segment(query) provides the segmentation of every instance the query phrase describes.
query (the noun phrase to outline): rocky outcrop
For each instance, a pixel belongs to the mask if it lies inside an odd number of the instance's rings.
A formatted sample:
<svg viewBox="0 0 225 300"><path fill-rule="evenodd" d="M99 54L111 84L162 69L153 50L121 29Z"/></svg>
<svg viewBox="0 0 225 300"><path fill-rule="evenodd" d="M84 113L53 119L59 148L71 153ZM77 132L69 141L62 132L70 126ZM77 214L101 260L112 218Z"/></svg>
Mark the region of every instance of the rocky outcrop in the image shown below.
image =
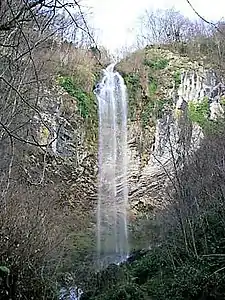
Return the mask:
<svg viewBox="0 0 225 300"><path fill-rule="evenodd" d="M59 191L59 195L65 204L74 208L81 207L77 214L81 214L85 211L92 209L96 202L97 196L97 189L96 182L97 172L96 153L91 152L87 144L85 128L85 123L79 113L76 99L71 96L55 83L50 87L43 86L41 92L42 96L31 126L32 130L32 135L40 146L39 150L35 149L33 153L25 156L23 160L24 169L26 173L27 180L32 184L40 184L44 179L52 181L57 184ZM83 202L84 198L88 201Z"/></svg>
<svg viewBox="0 0 225 300"><path fill-rule="evenodd" d="M179 57L172 53L166 50L158 50L158 54L161 60L167 58L169 62L162 74L165 79L165 85L158 88L168 97L172 97L172 104L168 110L163 113L162 117L157 119L150 137L144 137L144 139L152 140L151 147L145 149L146 161L143 166L141 155L138 152L138 145L133 143L134 135L138 136L137 129L130 127L130 145L129 150L130 166L129 170L130 196L130 202L133 208L141 208L150 209L154 206L159 207L163 207L169 198L168 186L172 189L176 184L176 178L178 170L188 161L188 156L199 147L204 136L205 127L213 125L211 122L215 121L224 114L224 102L225 86L215 71L203 67L200 63L187 61L187 59ZM153 59L155 54L155 49Z"/></svg>
<svg viewBox="0 0 225 300"><path fill-rule="evenodd" d="M221 116L223 116L224 112L222 105L221 105L225 96L225 85L221 82L221 78L219 78L215 71L211 70L205 70L201 67L200 69L187 71L182 72L181 77L181 83L177 91L178 99L176 103L176 109L182 109L188 102L192 101L196 101L200 102L207 98L208 100L210 110L209 115L209 119L214 120Z"/></svg>
<svg viewBox="0 0 225 300"><path fill-rule="evenodd" d="M123 75L127 84L129 96L129 109L134 111L134 118L130 117L128 126L129 166L129 195L132 208L147 207L151 208L154 206L161 207L165 205L165 200L168 196L166 187L176 184L175 174L191 153L201 145L201 141L204 135L206 120L213 122L224 113L225 93L225 87L222 80L215 71L199 62L191 61L186 57L182 57L167 50L157 49L153 47L124 60L118 66L119 72ZM56 84L52 88L43 87L43 96L39 106L40 113L36 116L34 127L40 144L45 144L49 154L54 157L48 169L59 176L70 185L76 196L91 198L95 204L98 196L96 183L97 173L97 151L88 147L86 138L89 128L85 126L85 122L79 111L77 100ZM154 103L149 108L149 103ZM142 119L144 115L144 127Z"/></svg>

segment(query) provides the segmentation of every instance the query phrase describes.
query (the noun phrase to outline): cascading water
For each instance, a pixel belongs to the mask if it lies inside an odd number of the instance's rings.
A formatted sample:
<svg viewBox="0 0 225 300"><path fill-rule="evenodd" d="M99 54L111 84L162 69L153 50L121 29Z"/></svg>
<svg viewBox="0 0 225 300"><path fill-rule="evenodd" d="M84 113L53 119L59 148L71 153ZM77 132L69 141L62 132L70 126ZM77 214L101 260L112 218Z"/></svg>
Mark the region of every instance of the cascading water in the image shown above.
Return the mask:
<svg viewBox="0 0 225 300"><path fill-rule="evenodd" d="M98 230L97 234L98 238L97 246L98 250L99 263L98 268L104 267L111 263L120 263L129 257L128 241L127 218L128 193L127 182L127 98L126 87L123 79L118 72L114 72L114 64L110 64L104 71L104 75L101 81L96 87L94 91L98 100L99 120L99 165L98 188L98 210L97 214L98 226ZM76 287L72 287L68 289L63 287L60 291L60 296L59 300L80 300L83 293L82 290Z"/></svg>
<svg viewBox="0 0 225 300"><path fill-rule="evenodd" d="M100 83L96 86L95 93L98 100L99 122L99 166L98 189L98 210L97 215L98 229L97 246L100 266L104 266L111 263L119 263L128 257L127 211L128 199L127 176L127 98L126 87L123 79L118 72L114 72L114 63L105 68L103 78Z"/></svg>

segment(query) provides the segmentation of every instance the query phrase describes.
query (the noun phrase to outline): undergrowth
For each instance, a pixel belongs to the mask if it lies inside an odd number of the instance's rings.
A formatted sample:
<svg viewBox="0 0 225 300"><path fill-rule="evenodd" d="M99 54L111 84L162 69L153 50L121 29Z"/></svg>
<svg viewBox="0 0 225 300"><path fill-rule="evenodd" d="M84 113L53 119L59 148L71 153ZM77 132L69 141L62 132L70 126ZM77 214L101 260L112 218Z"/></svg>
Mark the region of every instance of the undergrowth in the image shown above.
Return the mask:
<svg viewBox="0 0 225 300"><path fill-rule="evenodd" d="M97 277L93 277L87 286L87 292L82 299L97 300L112 300L127 299L176 300L221 300L225 298L225 228L224 224L225 212L225 199L224 194L225 170L223 161L225 153L224 131L207 136L201 147L193 156L190 164L186 165L185 169L178 174L174 182L178 182L170 205L167 210L162 212L158 224L160 231L158 235L158 242L152 245L152 249L133 253L129 261L119 266L112 265L103 272L98 273Z"/></svg>

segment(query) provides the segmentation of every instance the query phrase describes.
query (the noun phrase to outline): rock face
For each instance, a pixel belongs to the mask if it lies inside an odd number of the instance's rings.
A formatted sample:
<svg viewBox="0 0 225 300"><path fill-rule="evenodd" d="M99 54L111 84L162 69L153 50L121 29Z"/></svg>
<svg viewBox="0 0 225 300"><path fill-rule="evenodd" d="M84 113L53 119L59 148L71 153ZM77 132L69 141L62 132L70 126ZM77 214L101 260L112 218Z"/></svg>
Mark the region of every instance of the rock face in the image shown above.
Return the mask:
<svg viewBox="0 0 225 300"><path fill-rule="evenodd" d="M97 191L96 181L97 173L96 153L91 152L87 144L86 140L85 123L79 113L76 100L72 97L59 86L56 84L50 87L43 86L41 91L42 97L39 103L38 112L34 118L32 126L33 135L38 143L43 146L42 149L44 161L39 162L39 155L28 155L24 161L28 173L32 184L38 184L43 173L46 179L58 182L63 186L60 191L65 202L75 208L84 206L88 210L89 205L91 208L96 203ZM87 198L87 203L82 200Z"/></svg>
<svg viewBox="0 0 225 300"><path fill-rule="evenodd" d="M82 146L84 145L85 133L82 129L82 120L78 113L77 105L75 100L71 97L61 88L57 86L53 86L51 89L43 88L43 96L39 104L39 108L40 116L36 116L37 122L39 129L39 142L42 144L50 144L50 150L55 156L64 157L72 157L76 156L78 165L82 161L82 157L84 153L84 149Z"/></svg>
<svg viewBox="0 0 225 300"><path fill-rule="evenodd" d="M155 123L155 130L151 133L152 145L147 149L148 155L147 163L143 165L141 161L141 157L138 153L137 148L132 142L134 138L134 129L131 127L129 152L130 162L129 174L130 192L130 202L133 208L145 207L146 208L154 206L159 207L163 207L168 199L168 191L167 186L173 187L176 183L176 173L188 160L188 156L199 147L204 136L204 123L210 125L210 120L215 121L224 114L223 103L224 105L225 86L221 81L216 72L210 69L205 69L197 63L185 62L181 60L179 71L179 80L173 84L173 88L167 88L163 91L174 100L170 108L162 117L157 119ZM168 71L177 59L175 56L170 66L170 63L164 71L166 78L167 69ZM171 60L171 53L167 53L163 52L163 57L169 57ZM178 67L176 62L174 67ZM205 104L205 109L202 108Z"/></svg>
<svg viewBox="0 0 225 300"><path fill-rule="evenodd" d="M216 73L212 70L204 70L202 67L197 70L185 71L181 74L181 82L180 86L178 90L178 99L176 105L177 108L180 109L186 105L184 104L193 101L202 101L206 97L208 100L210 108L210 113L209 118L212 120L216 120L218 117L223 116L224 111L222 107L221 102L225 95L225 86L220 80Z"/></svg>
<svg viewBox="0 0 225 300"><path fill-rule="evenodd" d="M225 93L225 86L215 71L207 67L203 67L201 62L191 62L185 57L181 57L167 50L157 49L151 49L138 56L138 63L135 57L128 58L124 65L123 61L119 70L124 77L128 87L130 111L134 102L136 103L134 119L130 118L128 138L129 142L129 194L131 207L137 209L141 206L154 206L161 207L166 204L164 199L168 198L166 186L175 184L175 174L182 166L190 153L199 147L204 136L204 127L210 120L214 121L224 113ZM48 152L65 166L63 171L55 165L54 172L62 175L63 180L67 180L72 186L79 186L79 192L75 188L74 192L91 199L96 203L97 199L97 151L89 149L86 140L85 123L79 111L76 99L72 97L56 84L54 88L43 88L43 96L40 105L40 114L36 116L35 126L39 143L48 145ZM145 113L145 127L141 127L141 115L149 109L148 104L153 101L153 109L148 111L147 119ZM71 175L69 181L66 174L65 165ZM134 94L129 93L134 86L138 92ZM139 82L134 78L137 74ZM157 115L154 115L157 105ZM142 103L146 105L141 107Z"/></svg>

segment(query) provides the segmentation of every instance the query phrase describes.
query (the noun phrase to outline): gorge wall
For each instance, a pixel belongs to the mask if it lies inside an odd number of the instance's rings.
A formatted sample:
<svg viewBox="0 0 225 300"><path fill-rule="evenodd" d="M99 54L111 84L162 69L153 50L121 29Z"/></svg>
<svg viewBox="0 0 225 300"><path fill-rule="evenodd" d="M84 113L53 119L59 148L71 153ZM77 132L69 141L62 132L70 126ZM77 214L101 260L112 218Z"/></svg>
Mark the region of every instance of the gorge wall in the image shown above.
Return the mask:
<svg viewBox="0 0 225 300"><path fill-rule="evenodd" d="M223 113L225 101L225 88L223 81L209 65L205 65L200 61L192 61L168 50L157 47L151 47L136 52L120 62L116 67L123 76L127 86L129 99L129 143L129 196L131 208L135 211L144 206L146 208L161 207L165 206L167 195L166 186L173 184L174 173L180 168L191 152L199 147L205 131L215 127L216 121ZM55 172L70 184L73 191L76 195L69 203L75 205L77 197L86 198L95 206L96 200L97 152L97 105L96 100L90 89L80 89L72 77L61 76L56 81L53 88L44 88L42 101L40 105L41 117L45 122L46 126L36 116L37 137L42 144L49 144L48 151L61 164L62 168L53 162L51 166Z"/></svg>
<svg viewBox="0 0 225 300"><path fill-rule="evenodd" d="M127 85L131 104L130 109L132 111L132 97L137 99L136 112L137 119L130 119L130 137L129 141L130 157L130 165L129 176L131 205L136 208L145 206L145 208L162 207L166 204L168 196L167 186L172 187L175 183L174 175L188 159L189 155L200 146L205 131L214 129L218 119L223 115L225 88L222 79L208 66L203 66L202 61L189 61L187 57L182 57L167 50L151 48L135 54L125 62L121 62L121 72L125 70L124 75ZM136 91L132 91L130 79L135 75L138 82Z"/></svg>

